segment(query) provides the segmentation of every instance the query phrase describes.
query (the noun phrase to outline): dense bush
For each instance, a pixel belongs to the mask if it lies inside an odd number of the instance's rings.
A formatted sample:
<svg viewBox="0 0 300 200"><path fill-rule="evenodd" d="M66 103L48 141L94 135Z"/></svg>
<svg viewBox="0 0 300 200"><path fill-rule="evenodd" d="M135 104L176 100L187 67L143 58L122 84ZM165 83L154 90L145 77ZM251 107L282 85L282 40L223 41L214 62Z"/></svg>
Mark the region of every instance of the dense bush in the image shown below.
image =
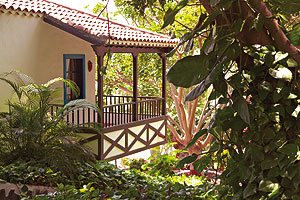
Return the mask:
<svg viewBox="0 0 300 200"><path fill-rule="evenodd" d="M80 182L81 187L77 187L67 180L63 181L58 185L57 192L51 194L38 196L38 197L33 198L38 200L49 199L110 199L187 199L217 199L218 195L218 186L210 183L210 181L202 177L192 176L188 177L184 176L170 176L166 177L158 176L151 176L145 173L143 173L137 170L121 170L110 164L104 161L100 161L93 165L89 164L83 165L80 177L81 181ZM50 174L54 176L49 178L51 179L57 178L56 175Z"/></svg>
<svg viewBox="0 0 300 200"><path fill-rule="evenodd" d="M147 159L151 161L152 162L147 163L141 167L144 169L149 171L147 173L153 176L170 176L175 174L174 170L176 167L176 165L180 159L177 156L178 153L183 152L183 150L174 150L170 151L171 148L172 150L172 145L175 143L171 143L163 146L159 146L153 149L154 150L155 150L153 154Z"/></svg>
<svg viewBox="0 0 300 200"><path fill-rule="evenodd" d="M55 87L56 82L62 82L70 86L76 93L76 85L69 81L59 78L54 79L44 84L36 84L31 78L24 74L16 71L13 71L8 73L0 74L0 79L10 85L14 92L14 97L8 101L9 112L1 114L0 125L0 164L5 165L13 164L14 162L19 161L22 163L26 162L37 161L45 166L56 166L64 175L70 179L74 179L78 171L75 167L76 162L85 162L93 159L93 157L88 151L78 144L74 132L78 128L66 123L64 118L70 111L81 108L90 108L98 111L98 108L89 103L85 100L74 100L52 112L51 111L52 103L57 103L57 98L61 97L61 87Z"/></svg>
<svg viewBox="0 0 300 200"><path fill-rule="evenodd" d="M26 163L17 162L9 165L0 167L0 181L3 182L5 181L17 184L28 184L50 186L57 186L57 192L50 194L34 197L38 200L49 199L108 199L106 198L115 199L200 199L217 199L221 187L210 183L210 181L202 177L192 176L186 177L185 175L181 176L176 175L163 177L164 176L152 176L146 173L141 172L138 170L121 170L110 164L105 161L99 161L94 163L87 163L75 165L79 172L76 180L72 180L63 175L56 167L46 167L34 162Z"/></svg>

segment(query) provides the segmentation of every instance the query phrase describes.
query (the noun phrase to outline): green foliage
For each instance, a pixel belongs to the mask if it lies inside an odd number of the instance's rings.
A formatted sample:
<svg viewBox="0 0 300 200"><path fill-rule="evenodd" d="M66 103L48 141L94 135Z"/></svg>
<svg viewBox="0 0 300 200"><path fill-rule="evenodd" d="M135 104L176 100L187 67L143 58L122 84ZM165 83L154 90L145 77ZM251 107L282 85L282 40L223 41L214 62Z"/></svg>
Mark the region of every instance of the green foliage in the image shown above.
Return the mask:
<svg viewBox="0 0 300 200"><path fill-rule="evenodd" d="M17 161L5 166L0 166L0 179L4 181L5 182L17 184L39 185L44 186L56 187L58 183L62 183L68 181L69 179L66 175L59 171L57 167L53 166L49 167L42 163L39 163L34 161L26 162Z"/></svg>
<svg viewBox="0 0 300 200"><path fill-rule="evenodd" d="M189 28L190 23L185 24L187 32L182 36L179 44L169 55L173 55L180 46L189 44L190 39L200 36L206 36L199 56L193 56L184 58L173 65L168 74L168 80L177 86L186 87L197 85L186 97L187 101L194 100L210 87L214 87L213 97L217 98L220 102L227 103L227 108L219 109L207 130L215 136L215 144L208 149L203 151L199 160L197 155L192 155L180 161L179 166L193 162L194 168L199 172L217 162L217 168L225 162L226 169L221 176L223 185L230 186L235 195L235 199L295 199L299 193L299 176L300 172L298 155L299 147L299 102L300 91L299 86L299 73L297 68L298 64L285 52L280 51L279 47L254 45L248 46L240 40L240 35L248 28L254 28L258 33L264 29L264 20L260 14L256 16L249 25L242 16L241 1L227 1L211 0L209 5L215 9L209 14L203 14L200 9L201 14L198 21L193 28ZM283 29L294 44L299 43L298 19L288 23L289 15L298 13L299 9L298 2L291 0L284 1L268 0L267 4ZM164 14L164 24L162 28L174 24L180 12L177 6L166 2L160 7ZM158 1L148 3L148 7L156 10ZM235 10L236 14L232 15L233 6L240 8ZM184 10L184 6L188 8L190 1L179 9ZM216 160L211 159L216 155Z"/></svg>
<svg viewBox="0 0 300 200"><path fill-rule="evenodd" d="M110 60L108 67L106 70L106 75L104 76L104 80L106 84L104 86L104 93L108 95L114 94L118 94L130 96L127 91L133 91L132 88L133 74L132 67L133 63L132 54L125 54L115 53ZM138 59L138 82L139 96L149 96L156 97L160 96L160 91L159 89L162 83L161 66L161 58L156 54L149 53L145 54L139 54Z"/></svg>
<svg viewBox="0 0 300 200"><path fill-rule="evenodd" d="M135 158L131 159L127 158L122 158L122 162L125 166L129 167L130 170L136 169L137 170L143 171L142 166L146 164L148 162L142 158L137 159Z"/></svg>
<svg viewBox="0 0 300 200"><path fill-rule="evenodd" d="M174 171L179 160L180 159L176 157L179 152L184 152L181 150L173 150L170 152L168 152L170 148L171 148L173 144L171 143L163 146L154 148L155 152L147 159L151 161L152 162L147 163L142 167L145 171L146 169L150 170L147 173L153 176L170 176L175 174Z"/></svg>
<svg viewBox="0 0 300 200"><path fill-rule="evenodd" d="M227 188L222 187L211 184L209 181L202 177L192 176L186 177L185 175L181 176L169 176L165 177L159 176L152 176L135 170L125 171L116 168L112 165L104 161L100 161L94 164L84 165L81 166L88 174L82 173L80 174L85 177L86 183L81 182L82 185L78 186L70 185L66 179L64 183L59 183L57 186L56 192L45 195L40 195L33 198L37 200L50 199L58 200L63 199L141 199L207 199L211 200L218 199L218 196L227 191Z"/></svg>
<svg viewBox="0 0 300 200"><path fill-rule="evenodd" d="M4 113L0 123L0 164L10 164L17 161L30 161L35 160L50 166L57 165L63 173L70 178L74 178L75 170L73 166L75 162L92 160L93 158L91 154L78 144L74 134L75 128L64 122L64 117L71 111L79 108L88 107L97 111L99 109L85 100L74 100L62 107L52 114L50 114L51 104L55 102L61 93L61 87L54 88L53 85L59 81L69 85L76 92L77 86L70 82L59 78L51 80L45 84L37 85L26 75L19 72L11 72L0 75L0 79L9 84L13 89L16 95L16 99L9 100L8 104L9 108L9 113Z"/></svg>

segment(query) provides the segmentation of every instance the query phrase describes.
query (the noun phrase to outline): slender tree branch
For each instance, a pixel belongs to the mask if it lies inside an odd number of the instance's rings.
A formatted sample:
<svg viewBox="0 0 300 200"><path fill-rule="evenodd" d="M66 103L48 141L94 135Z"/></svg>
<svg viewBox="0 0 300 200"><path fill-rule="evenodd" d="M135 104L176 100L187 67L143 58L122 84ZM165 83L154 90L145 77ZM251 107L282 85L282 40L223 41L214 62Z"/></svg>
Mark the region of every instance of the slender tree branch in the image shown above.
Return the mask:
<svg viewBox="0 0 300 200"><path fill-rule="evenodd" d="M177 129L178 128L180 132L184 133L184 131L178 123L173 119L169 116L168 117L169 122L172 122L176 127L177 125Z"/></svg>
<svg viewBox="0 0 300 200"><path fill-rule="evenodd" d="M293 58L297 61L298 65L299 68L300 64L300 54L297 48L291 43L282 30L279 26L279 25L276 19L263 1L259 0L249 0L249 2L254 9L261 14L264 18L264 25L274 39L279 48L285 52L286 52Z"/></svg>
<svg viewBox="0 0 300 200"><path fill-rule="evenodd" d="M184 127L183 124L184 123L182 117L181 113L180 112L182 111L180 111L178 99L176 95L174 94L177 93L176 87L172 84L170 84L171 90L171 94L175 104L175 107L178 113L178 119L181 127Z"/></svg>
<svg viewBox="0 0 300 200"><path fill-rule="evenodd" d="M187 120L186 115L183 104L182 103L182 99L183 89L184 88L180 87L178 88L179 92L178 90L178 96L177 100L178 98L179 110L181 112L177 113L182 115L181 116L183 124L183 128L185 131L186 136L189 135L188 131Z"/></svg>
<svg viewBox="0 0 300 200"><path fill-rule="evenodd" d="M178 142L184 145L186 145L184 143L184 139L179 135L173 125L169 123L167 123L167 125L170 130L172 134Z"/></svg>
<svg viewBox="0 0 300 200"><path fill-rule="evenodd" d="M198 102L199 97L197 98L193 101L193 104L190 112L189 119L189 129L191 133L193 132L193 128L195 123L195 115Z"/></svg>

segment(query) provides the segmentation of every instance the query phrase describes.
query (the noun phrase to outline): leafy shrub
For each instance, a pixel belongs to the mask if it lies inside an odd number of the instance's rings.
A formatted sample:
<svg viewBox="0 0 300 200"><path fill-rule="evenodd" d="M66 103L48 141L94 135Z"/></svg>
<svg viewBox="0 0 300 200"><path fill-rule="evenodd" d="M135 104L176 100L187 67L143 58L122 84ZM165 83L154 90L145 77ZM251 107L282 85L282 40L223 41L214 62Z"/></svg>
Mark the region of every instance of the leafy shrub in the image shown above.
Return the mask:
<svg viewBox="0 0 300 200"><path fill-rule="evenodd" d="M40 185L45 186L56 187L58 183L62 183L66 181L67 180L69 180L67 176L54 167L47 167L42 164L33 161L29 162L23 162L17 161L15 162L10 164L6 166L0 166L0 180L11 183L17 184Z"/></svg>
<svg viewBox="0 0 300 200"><path fill-rule="evenodd" d="M38 200L64 200L93 200L100 199L102 195L100 193L99 189L95 189L95 188L90 186L92 185L90 184L81 189L76 189L76 187L71 185L67 185L59 184L56 192L48 194L49 195L40 195L36 197L34 197L31 199ZM26 197L22 199L24 200L28 199Z"/></svg>
<svg viewBox="0 0 300 200"><path fill-rule="evenodd" d="M50 115L50 110L52 105L61 94L61 87L54 87L55 83L62 82L69 85L76 92L76 85L61 78L54 79L44 84L39 85L34 83L31 78L26 75L15 71L9 73L0 74L0 80L4 81L12 87L16 98L8 101L9 112L0 114L3 118L0 121L0 164L8 165L18 160L20 161L27 162L34 160L45 164L42 166L57 166L68 178L74 179L77 169L73 167L77 161L84 162L93 159L91 155L77 143L74 133L75 128L64 122L64 117L72 110L84 107L88 107L98 111L97 107L92 105L85 100L76 100L70 102Z"/></svg>
<svg viewBox="0 0 300 200"><path fill-rule="evenodd" d="M154 176L135 170L120 170L113 165L103 161L99 161L95 163L78 164L76 166L80 172L76 181L69 179L56 169L42 166L37 163L21 163L17 162L8 166L4 166L0 167L0 179L15 183L34 184L49 186L57 186L57 192L33 198L38 200L49 199L59 200L62 199L146 199L195 199L199 198L206 199L217 199L219 193L218 186L211 184L210 181L202 177L192 176L169 176L165 177L159 176Z"/></svg>
<svg viewBox="0 0 300 200"><path fill-rule="evenodd" d="M142 166L146 164L148 162L145 159L141 158L138 159L136 158L131 159L127 158L123 158L122 161L124 165L129 167L129 169L134 169L142 171L144 171L144 169L142 169Z"/></svg>
<svg viewBox="0 0 300 200"><path fill-rule="evenodd" d="M174 150L170 152L168 152L171 147L172 147L173 143L169 143L161 147L158 147L154 148L155 152L147 159L152 161L148 163L147 163L142 167L145 171L146 169L150 170L147 173L154 176L159 176L157 175L166 176L170 176L175 174L174 169L176 169L176 166L179 160L180 160L177 156L178 153L184 151L182 150Z"/></svg>
<svg viewBox="0 0 300 200"><path fill-rule="evenodd" d="M98 162L102 167L98 173L104 175L103 177L99 176L91 177L91 182L79 189L74 186L59 184L56 192L51 194L35 197L36 200L51 199L55 200L66 199L151 199L155 200L160 199L218 199L218 195L216 187L203 177L189 176L191 177L179 176L157 177L142 173L136 170L130 170L128 171L120 170L105 162Z"/></svg>

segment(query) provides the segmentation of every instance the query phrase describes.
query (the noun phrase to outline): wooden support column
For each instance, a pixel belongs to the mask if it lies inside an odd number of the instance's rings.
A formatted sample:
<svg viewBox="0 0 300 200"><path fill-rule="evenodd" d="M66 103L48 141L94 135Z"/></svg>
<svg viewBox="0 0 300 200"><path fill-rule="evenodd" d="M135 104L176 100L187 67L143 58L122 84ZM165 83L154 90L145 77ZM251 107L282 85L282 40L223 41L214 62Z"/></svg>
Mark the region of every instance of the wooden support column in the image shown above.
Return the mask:
<svg viewBox="0 0 300 200"><path fill-rule="evenodd" d="M97 61L98 65L97 70L97 79L98 77L97 84L97 102L98 106L100 109L100 113L98 113L98 123L101 123L99 124L104 125L104 119L103 100L103 76L101 75L101 71L103 63L104 54L102 54L97 56ZM103 137L100 133L99 135L98 142L98 159L101 160L103 159L104 150Z"/></svg>
<svg viewBox="0 0 300 200"><path fill-rule="evenodd" d="M133 103L134 101L132 112L132 119L133 121L137 121L138 119L138 107L137 103L138 99L138 53L132 53L133 59Z"/></svg>
<svg viewBox="0 0 300 200"><path fill-rule="evenodd" d="M162 115L166 115L166 59L165 54L160 54L160 56L162 60L162 99L163 97L162 106Z"/></svg>

